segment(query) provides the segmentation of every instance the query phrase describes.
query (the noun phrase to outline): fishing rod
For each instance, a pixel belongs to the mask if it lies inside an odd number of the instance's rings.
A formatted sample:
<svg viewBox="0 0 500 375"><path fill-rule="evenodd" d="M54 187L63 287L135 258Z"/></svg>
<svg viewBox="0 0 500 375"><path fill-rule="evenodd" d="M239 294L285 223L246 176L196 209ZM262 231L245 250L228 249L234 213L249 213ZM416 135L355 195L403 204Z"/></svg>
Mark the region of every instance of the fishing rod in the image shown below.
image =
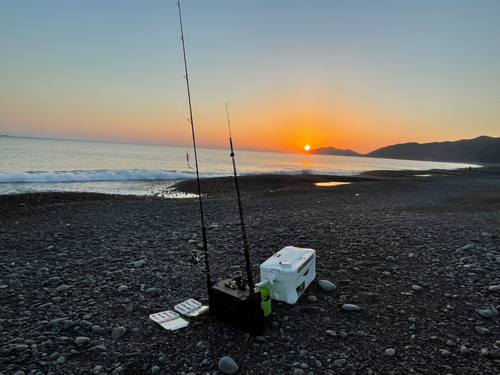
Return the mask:
<svg viewBox="0 0 500 375"><path fill-rule="evenodd" d="M237 198L239 209L240 220L243 240L244 249L246 265L246 269L249 287L250 289L251 299L255 301L255 293L254 291L255 285L254 285L252 269L250 261L248 245L243 211L239 186L237 175L237 171L235 161L232 139L231 129L227 102L226 104L226 112L229 131L229 135L230 149L231 151L230 156L232 159L233 169L236 188Z"/></svg>
<svg viewBox="0 0 500 375"><path fill-rule="evenodd" d="M184 39L182 20L180 2L180 0L178 0L177 4L179 12L179 16L181 37L183 54L185 72L185 76L187 91L190 118L189 119L191 126L192 138L194 151L195 167L197 179L197 184L201 219L201 223L205 264L207 280L207 284L209 291L212 286L209 264L208 259L208 250L206 234L206 228L204 220L202 198L200 181L198 164L196 143L194 125L192 111L192 107L190 91L187 62Z"/></svg>

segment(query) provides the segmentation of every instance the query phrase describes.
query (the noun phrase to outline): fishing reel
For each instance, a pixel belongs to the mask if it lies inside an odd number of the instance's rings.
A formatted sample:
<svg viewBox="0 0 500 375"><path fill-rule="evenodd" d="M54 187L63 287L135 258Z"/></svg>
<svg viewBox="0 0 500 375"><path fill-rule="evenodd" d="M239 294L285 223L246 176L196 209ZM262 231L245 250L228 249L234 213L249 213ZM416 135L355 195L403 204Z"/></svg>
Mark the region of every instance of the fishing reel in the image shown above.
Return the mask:
<svg viewBox="0 0 500 375"><path fill-rule="evenodd" d="M247 284L245 283L243 279L243 275L241 271L236 271L232 274L230 274L231 279L225 281L224 285L234 290L247 288Z"/></svg>
<svg viewBox="0 0 500 375"><path fill-rule="evenodd" d="M191 263L194 265L198 264L205 256L198 251L193 249L192 251L191 249Z"/></svg>

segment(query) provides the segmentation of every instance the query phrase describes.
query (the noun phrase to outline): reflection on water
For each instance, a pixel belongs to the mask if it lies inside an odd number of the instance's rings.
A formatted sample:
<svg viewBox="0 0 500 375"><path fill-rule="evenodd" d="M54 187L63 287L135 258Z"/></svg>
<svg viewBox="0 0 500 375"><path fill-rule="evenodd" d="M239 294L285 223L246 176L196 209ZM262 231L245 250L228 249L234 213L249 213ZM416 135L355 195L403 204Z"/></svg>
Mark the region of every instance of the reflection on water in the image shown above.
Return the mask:
<svg viewBox="0 0 500 375"><path fill-rule="evenodd" d="M413 175L416 177L430 177L433 175L429 174L422 174L418 175Z"/></svg>
<svg viewBox="0 0 500 375"><path fill-rule="evenodd" d="M315 183L316 186L325 187L333 186L346 185L350 184L350 182L319 182Z"/></svg>
<svg viewBox="0 0 500 375"><path fill-rule="evenodd" d="M304 157L303 167L304 169L308 169L309 165L310 165L309 161L308 154L305 154Z"/></svg>

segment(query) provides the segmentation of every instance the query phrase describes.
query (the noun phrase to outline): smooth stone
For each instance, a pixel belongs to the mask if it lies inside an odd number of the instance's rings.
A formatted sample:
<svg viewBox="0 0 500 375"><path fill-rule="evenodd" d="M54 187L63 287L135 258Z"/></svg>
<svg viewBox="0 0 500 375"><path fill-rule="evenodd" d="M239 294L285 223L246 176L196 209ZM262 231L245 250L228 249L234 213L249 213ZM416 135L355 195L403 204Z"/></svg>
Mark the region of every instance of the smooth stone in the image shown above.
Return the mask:
<svg viewBox="0 0 500 375"><path fill-rule="evenodd" d="M477 246L473 243L471 243L461 248L461 250L470 250L475 248Z"/></svg>
<svg viewBox="0 0 500 375"><path fill-rule="evenodd" d="M69 289L69 286L67 285L61 285L55 289L58 293L59 292L65 291Z"/></svg>
<svg viewBox="0 0 500 375"><path fill-rule="evenodd" d="M445 357L447 357L451 356L451 352L447 350L441 350L441 355Z"/></svg>
<svg viewBox="0 0 500 375"><path fill-rule="evenodd" d="M91 339L87 337L84 337L80 336L75 339L75 344L80 345L85 345L91 342Z"/></svg>
<svg viewBox="0 0 500 375"><path fill-rule="evenodd" d="M341 367L345 365L347 361L345 360L347 359L342 358L340 359L334 360L334 366L339 367Z"/></svg>
<svg viewBox="0 0 500 375"><path fill-rule="evenodd" d="M238 366L234 360L230 357L229 356L225 356L220 359L218 363L218 367L220 371L227 375L231 375L236 373L238 370Z"/></svg>
<svg viewBox="0 0 500 375"><path fill-rule="evenodd" d="M92 332L95 333L103 333L105 332L105 328L98 326L93 326L92 328Z"/></svg>
<svg viewBox="0 0 500 375"><path fill-rule="evenodd" d="M152 287L147 289L146 288L145 293L152 294L156 294L157 290L156 288Z"/></svg>
<svg viewBox="0 0 500 375"><path fill-rule="evenodd" d="M386 348L385 353L386 355L391 356L395 355L395 350L391 348L387 349Z"/></svg>
<svg viewBox="0 0 500 375"><path fill-rule="evenodd" d="M304 375L304 371L301 369L294 369L294 371L293 375Z"/></svg>
<svg viewBox="0 0 500 375"><path fill-rule="evenodd" d="M344 339L347 338L348 334L344 331L340 331L339 334L341 337L342 338Z"/></svg>
<svg viewBox="0 0 500 375"><path fill-rule="evenodd" d="M24 350L28 349L28 345L24 344L19 344L15 346L15 349L20 352L24 351Z"/></svg>
<svg viewBox="0 0 500 375"><path fill-rule="evenodd" d="M462 354L466 354L470 352L469 351L467 347L463 346L462 346L460 350L461 355Z"/></svg>
<svg viewBox="0 0 500 375"><path fill-rule="evenodd" d="M493 285L489 287L488 290L488 291L492 292L496 292L500 291L500 285Z"/></svg>
<svg viewBox="0 0 500 375"><path fill-rule="evenodd" d="M151 372L153 375L158 373L160 371L160 367L156 366L153 366L151 370Z"/></svg>
<svg viewBox="0 0 500 375"><path fill-rule="evenodd" d="M56 362L59 364L61 364L65 363L65 358L64 356L60 356L57 360Z"/></svg>
<svg viewBox="0 0 500 375"><path fill-rule="evenodd" d="M121 326L114 328L112 332L112 339L114 339L116 340L122 337L126 332L126 328L122 326Z"/></svg>
<svg viewBox="0 0 500 375"><path fill-rule="evenodd" d="M480 326L475 326L476 331L480 334L484 334L483 335L490 332L490 330L482 327Z"/></svg>
<svg viewBox="0 0 500 375"><path fill-rule="evenodd" d="M73 321L69 320L64 323L64 329L68 329L72 328L76 325Z"/></svg>
<svg viewBox="0 0 500 375"><path fill-rule="evenodd" d="M257 342L265 342L266 340L267 339L263 336L256 336L255 339Z"/></svg>
<svg viewBox="0 0 500 375"><path fill-rule="evenodd" d="M359 311L362 309L359 306L351 304L346 304L342 305L341 309L345 311Z"/></svg>
<svg viewBox="0 0 500 375"><path fill-rule="evenodd" d="M146 262L145 260L141 260L139 261L133 262L131 263L135 266L133 267L139 268L143 266Z"/></svg>
<svg viewBox="0 0 500 375"><path fill-rule="evenodd" d="M124 292L128 290L128 286L124 285L120 285L122 286L119 286L117 290L121 293L122 292Z"/></svg>
<svg viewBox="0 0 500 375"><path fill-rule="evenodd" d="M49 321L48 326L52 326L61 324L66 321L67 321L68 317L60 317L62 318L51 319L53 320Z"/></svg>
<svg viewBox="0 0 500 375"><path fill-rule="evenodd" d="M89 350L96 352L94 353L98 353L105 352L106 351L106 347L103 345L98 345L94 347Z"/></svg>
<svg viewBox="0 0 500 375"><path fill-rule="evenodd" d="M50 309L48 308L52 307L53 304L49 302L50 303L46 303L39 306L38 309L41 310Z"/></svg>
<svg viewBox="0 0 500 375"><path fill-rule="evenodd" d="M336 290L337 287L331 282L327 280L320 280L318 283L322 290L327 291L331 291Z"/></svg>
<svg viewBox="0 0 500 375"><path fill-rule="evenodd" d="M309 301L312 302L317 302L317 300L318 300L316 296L312 295L309 295L308 298Z"/></svg>
<svg viewBox="0 0 500 375"><path fill-rule="evenodd" d="M420 291L422 288L418 285L412 285L412 289L415 291Z"/></svg>
<svg viewBox="0 0 500 375"><path fill-rule="evenodd" d="M395 262L396 260L396 258L392 256L387 256L386 259L388 261Z"/></svg>
<svg viewBox="0 0 500 375"><path fill-rule="evenodd" d="M493 317L495 315L493 311L490 309L481 309L483 310L478 310L478 312L482 317L489 318Z"/></svg>

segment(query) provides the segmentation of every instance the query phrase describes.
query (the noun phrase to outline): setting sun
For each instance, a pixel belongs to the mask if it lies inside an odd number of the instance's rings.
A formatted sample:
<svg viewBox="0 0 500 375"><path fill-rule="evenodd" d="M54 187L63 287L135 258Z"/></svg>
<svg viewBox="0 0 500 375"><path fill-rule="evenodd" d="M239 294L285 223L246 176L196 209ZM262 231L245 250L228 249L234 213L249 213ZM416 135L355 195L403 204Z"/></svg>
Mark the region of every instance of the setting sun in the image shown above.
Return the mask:
<svg viewBox="0 0 500 375"><path fill-rule="evenodd" d="M310 147L309 145L305 145L304 148L306 151L309 151Z"/></svg>

